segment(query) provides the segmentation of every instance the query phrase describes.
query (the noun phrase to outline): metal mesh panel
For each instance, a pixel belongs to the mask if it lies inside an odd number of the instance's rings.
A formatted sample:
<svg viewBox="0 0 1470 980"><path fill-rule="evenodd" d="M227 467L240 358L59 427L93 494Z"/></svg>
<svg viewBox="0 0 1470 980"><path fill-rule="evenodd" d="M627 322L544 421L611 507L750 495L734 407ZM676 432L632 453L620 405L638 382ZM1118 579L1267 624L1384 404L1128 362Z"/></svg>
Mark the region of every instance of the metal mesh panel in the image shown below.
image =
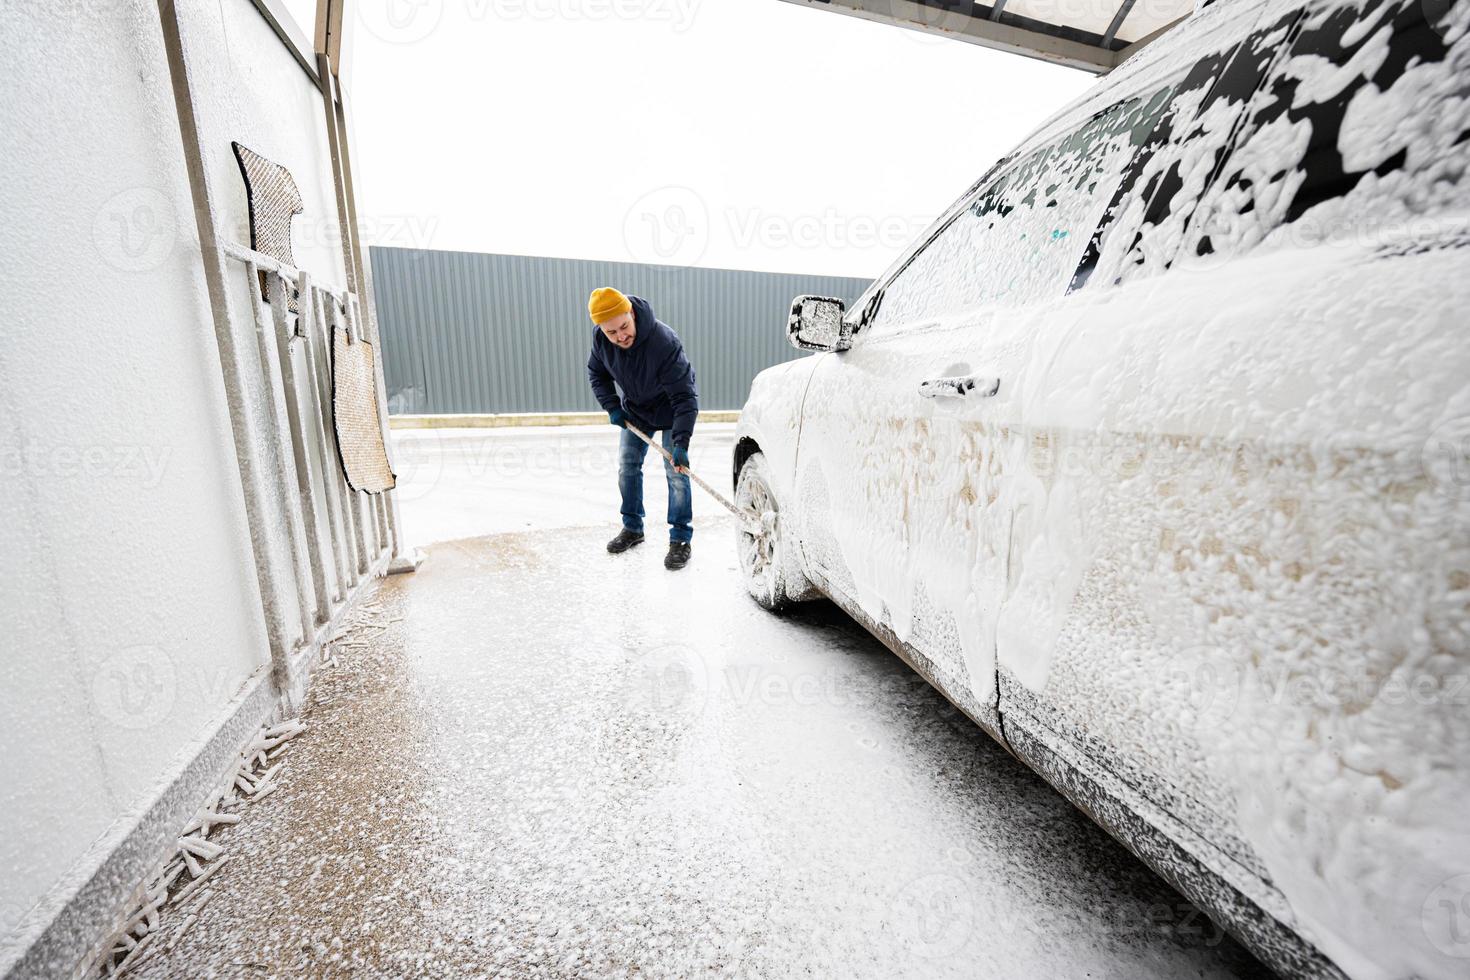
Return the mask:
<svg viewBox="0 0 1470 980"><path fill-rule="evenodd" d="M360 336L351 334L339 316L334 315L332 334L333 362L332 366L333 404L337 441L344 471L350 486L355 490L378 493L394 488L396 479L388 461L378 407L375 352L374 346Z"/></svg>
<svg viewBox="0 0 1470 980"><path fill-rule="evenodd" d="M291 245L291 222L293 217L304 212L303 201L296 183L290 171L235 141L232 146L246 186L252 249L274 258L292 268L296 267ZM298 296L295 287L291 286L288 293L288 309L293 312L298 312ZM265 296L265 283L262 275L261 288Z"/></svg>

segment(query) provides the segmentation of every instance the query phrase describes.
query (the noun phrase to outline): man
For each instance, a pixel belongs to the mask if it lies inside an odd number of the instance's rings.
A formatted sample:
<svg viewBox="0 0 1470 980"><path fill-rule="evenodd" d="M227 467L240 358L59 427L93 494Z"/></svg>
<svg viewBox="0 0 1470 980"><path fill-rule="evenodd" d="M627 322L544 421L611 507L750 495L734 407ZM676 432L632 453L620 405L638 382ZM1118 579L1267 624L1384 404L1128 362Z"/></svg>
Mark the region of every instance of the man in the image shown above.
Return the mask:
<svg viewBox="0 0 1470 980"><path fill-rule="evenodd" d="M692 511L688 448L699 407L695 373L674 330L656 318L649 304L639 297L629 297L609 286L593 290L587 307L595 328L587 369L592 391L613 425L622 428L619 457L619 484L623 530L606 545L609 552L618 555L643 541L642 465L648 448L624 423L630 423L648 435L661 430L663 447L673 455L674 465L665 462L668 496L669 548L663 564L670 570L683 568L691 557Z"/></svg>

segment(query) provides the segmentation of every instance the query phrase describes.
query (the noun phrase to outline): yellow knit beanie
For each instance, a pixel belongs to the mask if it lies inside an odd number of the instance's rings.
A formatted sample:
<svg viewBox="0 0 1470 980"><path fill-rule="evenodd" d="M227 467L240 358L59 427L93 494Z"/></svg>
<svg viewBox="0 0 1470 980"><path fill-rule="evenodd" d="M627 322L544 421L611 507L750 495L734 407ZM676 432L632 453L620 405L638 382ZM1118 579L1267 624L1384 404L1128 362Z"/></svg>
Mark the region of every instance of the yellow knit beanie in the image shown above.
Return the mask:
<svg viewBox="0 0 1470 980"><path fill-rule="evenodd" d="M621 314L632 311L631 302L623 293L612 287L599 287L592 292L588 304L588 311L594 324L600 324Z"/></svg>

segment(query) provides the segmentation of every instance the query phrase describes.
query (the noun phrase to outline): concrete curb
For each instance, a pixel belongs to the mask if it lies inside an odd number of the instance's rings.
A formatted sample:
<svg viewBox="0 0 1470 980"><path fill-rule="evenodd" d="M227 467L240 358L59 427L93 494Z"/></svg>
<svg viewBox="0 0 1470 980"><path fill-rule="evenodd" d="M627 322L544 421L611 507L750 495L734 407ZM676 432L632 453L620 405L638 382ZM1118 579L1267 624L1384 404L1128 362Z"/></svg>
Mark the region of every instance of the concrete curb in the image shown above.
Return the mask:
<svg viewBox="0 0 1470 980"><path fill-rule="evenodd" d="M607 414L602 412L570 412L562 413L446 414L438 415L391 415L389 421L390 429L418 429L590 425L607 423ZM699 423L738 422L740 414L738 410L700 411L698 418Z"/></svg>

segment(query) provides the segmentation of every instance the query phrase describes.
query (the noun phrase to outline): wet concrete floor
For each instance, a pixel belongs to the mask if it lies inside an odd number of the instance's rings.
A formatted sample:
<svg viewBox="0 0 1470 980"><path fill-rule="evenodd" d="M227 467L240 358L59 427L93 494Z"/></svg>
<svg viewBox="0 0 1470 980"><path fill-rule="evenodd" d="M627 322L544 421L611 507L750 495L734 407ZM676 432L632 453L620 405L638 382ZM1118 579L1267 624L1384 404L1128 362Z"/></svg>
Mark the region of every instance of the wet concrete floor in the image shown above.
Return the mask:
<svg viewBox="0 0 1470 980"><path fill-rule="evenodd" d="M388 579L361 618L372 624L317 677L278 792L245 810L242 822L213 836L231 855L193 919L175 915L137 976L818 977L1244 977L1267 972L1241 948L839 611L824 602L773 618L743 596L729 523L704 502L688 569L666 572L656 522L646 544L615 558L602 549L616 526L550 528L434 544L419 573Z"/></svg>

